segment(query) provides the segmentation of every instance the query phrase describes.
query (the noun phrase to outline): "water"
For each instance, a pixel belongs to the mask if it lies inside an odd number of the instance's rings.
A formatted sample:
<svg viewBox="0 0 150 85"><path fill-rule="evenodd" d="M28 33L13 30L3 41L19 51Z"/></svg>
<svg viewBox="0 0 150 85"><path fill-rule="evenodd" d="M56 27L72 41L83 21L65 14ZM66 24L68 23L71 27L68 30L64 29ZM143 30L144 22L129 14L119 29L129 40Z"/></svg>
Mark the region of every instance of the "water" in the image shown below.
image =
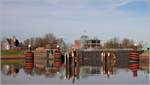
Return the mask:
<svg viewBox="0 0 150 85"><path fill-rule="evenodd" d="M80 78L77 80L75 80L75 83L80 84L93 84L91 83L100 84L113 84L111 83L116 84L123 84L121 83L128 84L148 84L149 82L148 83L148 78L144 72L140 70L138 72L138 77L135 79L133 79L132 72L130 70L126 69L117 69L117 73L113 75L110 75L109 79L106 75L98 74L91 74L93 73L85 74L80 74ZM65 84L69 84L73 82L73 80L63 79L59 78L61 77L61 74L57 74L51 77L47 77L43 74L44 75L40 75L35 73L30 77L22 70L24 69L20 69L19 73L14 77L12 76L7 76L3 74L1 75L2 79L2 83L7 84L29 84L27 83L32 84L51 84L49 83L53 84L55 83L60 84L64 83Z"/></svg>
<svg viewBox="0 0 150 85"><path fill-rule="evenodd" d="M139 62L131 62L126 55L120 55L123 57L118 57L117 60L110 62L104 63L99 59L100 60L96 59L96 60L88 58L92 56L84 57L86 58L81 61L80 60L80 65L72 66L73 65L68 65L68 66L62 63L63 64L57 63L46 63L46 59L34 61L20 60L25 62L22 63L18 62L17 63L14 61L19 61L19 58L18 60L16 59L11 61L9 60L5 60L5 62L1 67L1 80L2 84L73 84L71 83L80 84L149 84L149 76L148 67L143 66L141 65L144 65ZM8 62L10 63L5 63ZM46 65L49 64L51 65ZM42 61L42 65L41 63Z"/></svg>

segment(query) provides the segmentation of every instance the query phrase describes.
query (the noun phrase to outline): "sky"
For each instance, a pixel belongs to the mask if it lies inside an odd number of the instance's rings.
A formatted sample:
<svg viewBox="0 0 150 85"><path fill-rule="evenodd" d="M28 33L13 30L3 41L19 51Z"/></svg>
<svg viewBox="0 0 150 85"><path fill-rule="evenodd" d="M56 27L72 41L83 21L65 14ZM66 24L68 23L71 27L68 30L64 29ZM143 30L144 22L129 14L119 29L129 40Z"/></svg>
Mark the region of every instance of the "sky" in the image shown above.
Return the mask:
<svg viewBox="0 0 150 85"><path fill-rule="evenodd" d="M56 37L61 38L62 38L67 42L72 42L77 39L80 39L80 36L85 34L89 36L90 38L97 37L101 40L104 41L108 40L114 37L118 37L120 39L127 38L132 39L136 41L150 41L149 16L149 0L0 0L0 6L1 10L0 15L0 24L1 38L9 37L13 35L15 35L18 39L23 41L24 40L31 37L36 37L43 36L47 33L53 33Z"/></svg>

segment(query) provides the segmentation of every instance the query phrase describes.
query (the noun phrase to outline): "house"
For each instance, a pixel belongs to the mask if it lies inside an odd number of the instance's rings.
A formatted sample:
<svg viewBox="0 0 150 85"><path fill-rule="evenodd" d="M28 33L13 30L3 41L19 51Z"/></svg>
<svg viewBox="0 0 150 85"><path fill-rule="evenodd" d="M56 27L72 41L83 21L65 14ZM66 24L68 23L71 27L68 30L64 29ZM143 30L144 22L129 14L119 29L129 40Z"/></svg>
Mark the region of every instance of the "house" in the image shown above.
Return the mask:
<svg viewBox="0 0 150 85"><path fill-rule="evenodd" d="M1 50L12 50L16 48L19 44L19 41L17 40L15 36L14 36L10 38L6 38L1 41Z"/></svg>
<svg viewBox="0 0 150 85"><path fill-rule="evenodd" d="M101 47L101 40L100 40L96 38L91 38L91 39L87 36L86 35L82 35L80 39L81 47L83 49L100 49Z"/></svg>
<svg viewBox="0 0 150 85"><path fill-rule="evenodd" d="M1 41L1 50L10 50L10 44L7 39L5 39Z"/></svg>

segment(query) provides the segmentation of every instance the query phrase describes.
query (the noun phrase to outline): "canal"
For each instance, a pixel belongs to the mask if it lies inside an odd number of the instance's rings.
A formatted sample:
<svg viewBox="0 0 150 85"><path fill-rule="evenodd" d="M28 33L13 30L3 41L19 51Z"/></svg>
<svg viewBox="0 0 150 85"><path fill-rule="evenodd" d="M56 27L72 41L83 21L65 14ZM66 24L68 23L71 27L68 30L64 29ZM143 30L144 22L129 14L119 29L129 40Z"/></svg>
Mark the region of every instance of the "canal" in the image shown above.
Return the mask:
<svg viewBox="0 0 150 85"><path fill-rule="evenodd" d="M51 62L47 63L47 59L45 58L33 58L36 60L23 59L1 60L2 62L6 62L1 64L1 80L2 84L73 84L71 83L80 84L149 84L149 70L148 66L147 69L142 69L141 63L139 61L137 62L131 62L129 58L128 59L128 54L123 52L118 54L116 57L116 59L108 62L109 61L103 61L100 55L102 54L97 52L95 53L85 53L81 52L77 54L81 56L79 56L79 64L72 64L74 65L57 62L54 62L54 61L50 59ZM72 61L70 62L76 62L74 61L76 60Z"/></svg>

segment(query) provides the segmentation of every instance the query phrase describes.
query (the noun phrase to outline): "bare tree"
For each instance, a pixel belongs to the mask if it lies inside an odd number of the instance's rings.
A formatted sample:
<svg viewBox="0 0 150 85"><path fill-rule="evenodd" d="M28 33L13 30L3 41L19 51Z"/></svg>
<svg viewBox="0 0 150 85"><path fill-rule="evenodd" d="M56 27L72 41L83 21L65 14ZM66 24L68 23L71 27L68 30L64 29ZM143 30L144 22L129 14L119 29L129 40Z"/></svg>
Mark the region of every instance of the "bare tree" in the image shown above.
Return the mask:
<svg viewBox="0 0 150 85"><path fill-rule="evenodd" d="M104 48L120 48L120 44L118 38L114 37L116 38L113 38L108 41L104 43Z"/></svg>
<svg viewBox="0 0 150 85"><path fill-rule="evenodd" d="M48 44L57 43L61 46L61 51L62 49L65 50L66 46L66 45L63 39L58 39L51 33L50 33L46 34L46 35L42 37L38 37L27 39L24 41L23 46L28 46L28 44L31 44L34 49L38 47L44 47Z"/></svg>
<svg viewBox="0 0 150 85"><path fill-rule="evenodd" d="M119 39L115 37L116 38L113 38L104 43L104 48L132 48L135 42L133 40L126 38L124 38L120 43ZM141 47L141 46L142 45L138 46Z"/></svg>
<svg viewBox="0 0 150 85"><path fill-rule="evenodd" d="M129 38L125 38L122 40L121 47L124 48L130 48L134 45L134 41L132 40L127 39Z"/></svg>

